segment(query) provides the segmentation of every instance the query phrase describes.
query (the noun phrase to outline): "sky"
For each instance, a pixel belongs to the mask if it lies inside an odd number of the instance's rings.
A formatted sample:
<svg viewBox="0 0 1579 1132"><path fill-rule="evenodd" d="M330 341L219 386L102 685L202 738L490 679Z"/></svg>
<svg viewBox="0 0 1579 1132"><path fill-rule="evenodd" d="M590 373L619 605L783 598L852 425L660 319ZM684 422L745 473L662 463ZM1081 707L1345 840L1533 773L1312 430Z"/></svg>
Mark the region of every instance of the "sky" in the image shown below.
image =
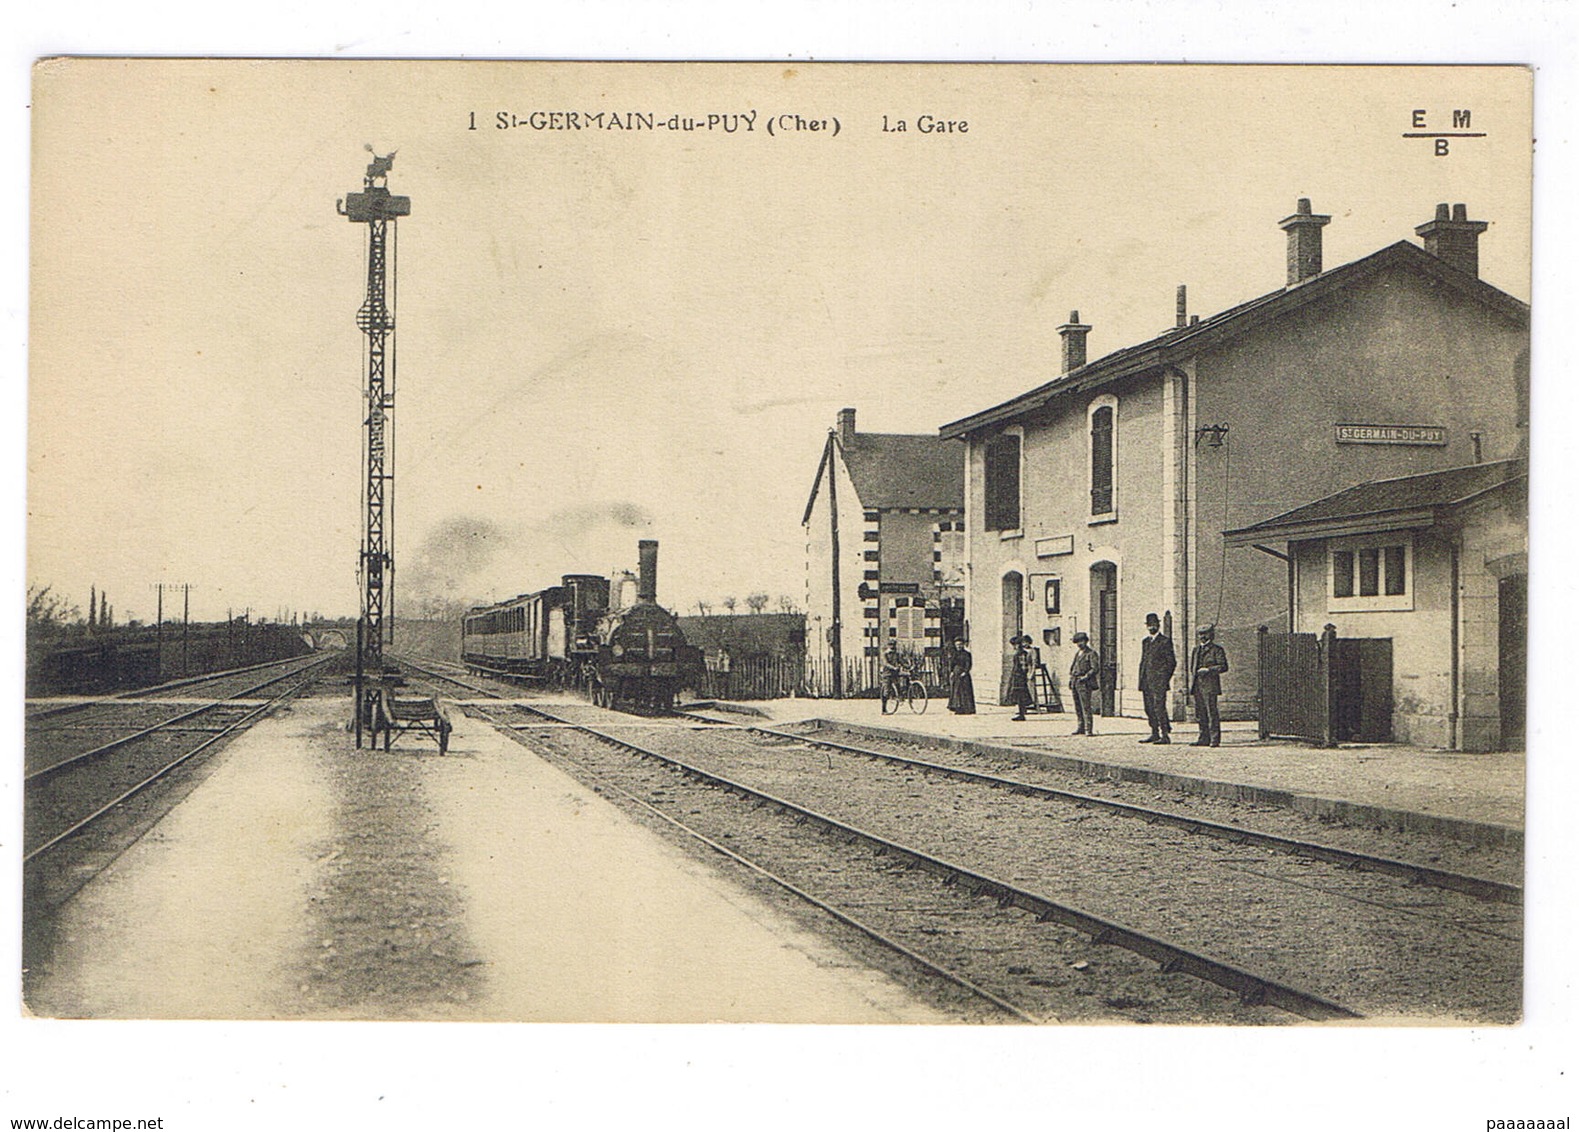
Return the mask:
<svg viewBox="0 0 1579 1132"><path fill-rule="evenodd" d="M76 59L35 69L27 577L87 609L90 585L107 594L119 619L153 617L156 584L190 585L193 618L356 611L361 530L364 339L353 322L365 288L366 229L336 214L336 200L360 188L371 148L396 155L388 186L413 202L395 237L396 355L393 529L396 618L438 600L467 603L536 590L565 574L633 567L638 538L660 539L660 600L681 610L757 592L803 599L805 555L800 519L825 434L842 406L856 407L861 430L925 433L1057 376L1058 326L1079 309L1093 358L1171 326L1176 285L1187 284L1191 312L1205 316L1284 284L1285 235L1276 226L1302 196L1334 218L1323 234L1329 268L1406 238L1445 201L1492 225L1481 241L1483 277L1524 300L1530 297L1530 73L1522 68L895 67L796 63L749 66ZM1437 131L1467 107L1477 137L1438 157L1428 140L1402 138L1418 109ZM720 120L714 130L613 129L635 116ZM574 112L581 129L533 129L532 113ZM922 116L965 126L922 132Z"/></svg>

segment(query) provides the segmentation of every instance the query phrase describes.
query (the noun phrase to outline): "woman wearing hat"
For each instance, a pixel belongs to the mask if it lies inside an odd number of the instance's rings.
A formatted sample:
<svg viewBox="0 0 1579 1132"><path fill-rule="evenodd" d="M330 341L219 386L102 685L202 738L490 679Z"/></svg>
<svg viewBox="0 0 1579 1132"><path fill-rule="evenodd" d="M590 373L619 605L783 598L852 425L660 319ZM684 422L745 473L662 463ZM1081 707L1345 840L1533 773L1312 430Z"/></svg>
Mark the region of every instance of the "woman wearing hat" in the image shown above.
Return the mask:
<svg viewBox="0 0 1579 1132"><path fill-rule="evenodd" d="M950 711L959 714L974 714L976 710L973 683L971 672L973 660L963 639L955 640L951 664L952 677L950 684L950 695L947 706Z"/></svg>
<svg viewBox="0 0 1579 1132"><path fill-rule="evenodd" d="M1013 658L1009 691L1011 700L1017 707L1018 714L1011 719L1018 721L1025 720L1027 711L1033 706L1030 683L1034 663L1030 649L1031 639L1028 635L1018 635L1011 639L1016 648Z"/></svg>
<svg viewBox="0 0 1579 1132"><path fill-rule="evenodd" d="M1098 686L1100 667L1098 653L1089 646L1089 636L1084 632L1076 632L1071 639L1077 648L1071 667L1069 681L1075 702L1078 724L1075 735L1094 735L1094 723L1091 699L1092 693Z"/></svg>

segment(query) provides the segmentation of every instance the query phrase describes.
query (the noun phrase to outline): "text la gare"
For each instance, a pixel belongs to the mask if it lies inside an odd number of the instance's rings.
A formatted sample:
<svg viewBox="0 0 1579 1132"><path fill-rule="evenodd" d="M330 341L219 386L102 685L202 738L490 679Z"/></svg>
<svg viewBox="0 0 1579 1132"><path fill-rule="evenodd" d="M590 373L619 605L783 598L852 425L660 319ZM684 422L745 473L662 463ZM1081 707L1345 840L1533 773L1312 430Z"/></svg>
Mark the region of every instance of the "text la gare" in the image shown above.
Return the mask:
<svg viewBox="0 0 1579 1132"><path fill-rule="evenodd" d="M924 114L915 119L914 132L930 134L961 134L968 133L969 125L968 120L939 118L928 114ZM910 132L911 127L905 118L893 118L885 114L882 118L882 132L889 133Z"/></svg>

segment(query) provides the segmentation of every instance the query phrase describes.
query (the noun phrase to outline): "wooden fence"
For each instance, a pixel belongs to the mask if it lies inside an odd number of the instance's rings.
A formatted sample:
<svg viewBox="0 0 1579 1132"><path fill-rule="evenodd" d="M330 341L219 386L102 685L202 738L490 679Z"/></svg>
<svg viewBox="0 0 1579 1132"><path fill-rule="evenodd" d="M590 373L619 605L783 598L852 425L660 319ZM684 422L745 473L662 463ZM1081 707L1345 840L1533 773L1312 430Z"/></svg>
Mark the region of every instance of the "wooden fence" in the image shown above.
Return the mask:
<svg viewBox="0 0 1579 1132"><path fill-rule="evenodd" d="M806 658L802 653L779 656L750 657L734 660L726 681L723 673L708 671L696 691L701 697L744 700L780 698L794 696L805 698L833 698L835 694L834 667L830 658L822 657ZM863 656L844 660L841 693L844 698L877 697L881 682L881 658ZM917 673L932 696L946 696L949 690L944 657L929 656L913 660Z"/></svg>

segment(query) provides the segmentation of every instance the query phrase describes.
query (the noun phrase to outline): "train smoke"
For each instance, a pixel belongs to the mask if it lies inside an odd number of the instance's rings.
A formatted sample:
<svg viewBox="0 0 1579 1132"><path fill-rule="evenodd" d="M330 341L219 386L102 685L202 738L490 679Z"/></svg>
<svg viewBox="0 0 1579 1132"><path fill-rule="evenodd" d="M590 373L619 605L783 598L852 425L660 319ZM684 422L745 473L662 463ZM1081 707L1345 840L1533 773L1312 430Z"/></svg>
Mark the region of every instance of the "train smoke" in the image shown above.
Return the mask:
<svg viewBox="0 0 1579 1132"><path fill-rule="evenodd" d="M651 526L653 515L643 507L627 501L601 503L581 505L554 512L539 525L538 530L545 536L568 541L605 526L632 528Z"/></svg>
<svg viewBox="0 0 1579 1132"><path fill-rule="evenodd" d="M400 563L399 582L411 607L420 615L440 615L450 612L446 607L464 602L464 590L470 581L483 571L511 541L508 531L489 520L472 516L456 515L445 520L429 532L407 560Z"/></svg>
<svg viewBox="0 0 1579 1132"><path fill-rule="evenodd" d="M652 526L653 516L647 509L629 501L607 501L567 506L521 528L508 529L486 518L454 514L429 531L414 551L400 555L398 581L401 610L418 618L451 619L475 602L497 600L499 594L521 592L550 583L562 573L581 571L606 572L611 561L619 561L633 550L624 541L596 537L602 532L640 530Z"/></svg>

